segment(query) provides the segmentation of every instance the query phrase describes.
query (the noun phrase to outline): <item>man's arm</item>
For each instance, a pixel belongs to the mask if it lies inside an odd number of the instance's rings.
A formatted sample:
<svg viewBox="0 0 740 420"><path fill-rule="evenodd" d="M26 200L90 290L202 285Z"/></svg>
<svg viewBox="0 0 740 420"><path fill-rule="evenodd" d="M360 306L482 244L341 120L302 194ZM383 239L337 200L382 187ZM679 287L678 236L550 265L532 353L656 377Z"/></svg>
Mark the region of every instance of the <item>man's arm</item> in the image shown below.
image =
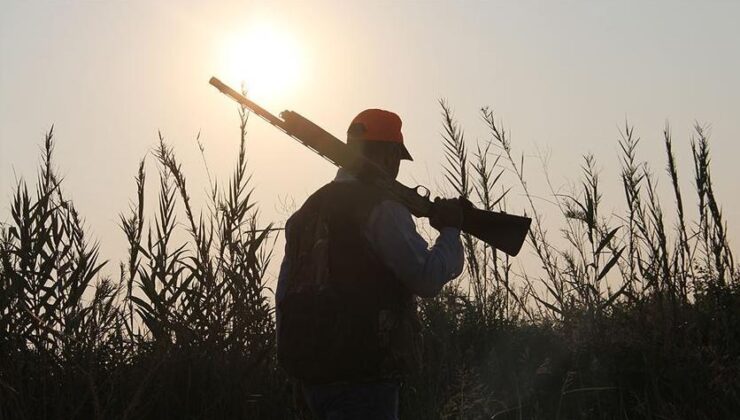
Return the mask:
<svg viewBox="0 0 740 420"><path fill-rule="evenodd" d="M452 227L442 227L434 244L430 249L428 244L419 234L408 209L398 202L387 200L382 202L372 211L366 227L366 235L372 248L393 273L415 294L422 297L431 297L436 295L447 282L459 276L463 270L464 253L460 237L460 230Z"/></svg>

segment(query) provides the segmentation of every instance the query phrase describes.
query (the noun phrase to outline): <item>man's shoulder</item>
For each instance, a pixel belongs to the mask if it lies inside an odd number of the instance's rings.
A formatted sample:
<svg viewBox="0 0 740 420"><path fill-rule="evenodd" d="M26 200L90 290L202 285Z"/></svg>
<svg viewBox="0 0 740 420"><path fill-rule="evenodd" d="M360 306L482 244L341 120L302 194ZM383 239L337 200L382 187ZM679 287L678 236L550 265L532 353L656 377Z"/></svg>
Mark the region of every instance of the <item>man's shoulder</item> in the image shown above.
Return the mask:
<svg viewBox="0 0 740 420"><path fill-rule="evenodd" d="M306 198L299 208L292 213L286 222L286 229L291 225L296 223L296 220L301 219L306 212L310 212L317 207L318 202L322 201L327 189L328 189L331 184L331 181L318 189Z"/></svg>
<svg viewBox="0 0 740 420"><path fill-rule="evenodd" d="M411 216L408 208L395 199L390 197L382 197L379 201L376 206L376 210L379 212L383 212L397 215L402 216Z"/></svg>
<svg viewBox="0 0 740 420"><path fill-rule="evenodd" d="M407 207L402 204L398 201L390 198L386 198L381 200L375 205L370 214L368 227L371 229L376 228L386 229L390 226L395 226L395 228L405 228L413 225L413 218Z"/></svg>
<svg viewBox="0 0 740 420"><path fill-rule="evenodd" d="M388 193L373 185L358 181L346 182L342 182L332 181L322 187L314 193L307 199L306 203L318 200L334 200L333 202L337 207L356 206L364 206L368 205L373 207L385 200L390 199Z"/></svg>
<svg viewBox="0 0 740 420"><path fill-rule="evenodd" d="M363 214L371 219L379 219L387 221L393 219L406 221L411 220L411 216L407 208L387 193L373 186L358 182L340 182L332 181L319 188L306 199L299 209L292 214L288 220L288 225L293 220L299 219L306 215L320 212L328 214L351 214L358 217Z"/></svg>
<svg viewBox="0 0 740 420"><path fill-rule="evenodd" d="M324 185L318 189L308 196L301 206L293 213L292 217L299 213L303 210L309 207L314 203L322 199L332 187L333 182L329 182Z"/></svg>

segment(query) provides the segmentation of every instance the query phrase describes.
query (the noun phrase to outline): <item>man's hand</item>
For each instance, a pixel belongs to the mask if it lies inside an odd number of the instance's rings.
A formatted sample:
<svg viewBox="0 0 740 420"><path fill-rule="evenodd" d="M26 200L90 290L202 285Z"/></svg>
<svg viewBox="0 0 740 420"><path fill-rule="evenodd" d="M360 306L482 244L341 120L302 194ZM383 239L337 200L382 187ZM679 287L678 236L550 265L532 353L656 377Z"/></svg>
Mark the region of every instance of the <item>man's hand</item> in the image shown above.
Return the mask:
<svg viewBox="0 0 740 420"><path fill-rule="evenodd" d="M432 213L430 217L430 222L431 226L438 230L440 230L445 227L452 227L457 229L461 229L463 221L463 215L461 199L457 198L450 199L436 198L432 209Z"/></svg>

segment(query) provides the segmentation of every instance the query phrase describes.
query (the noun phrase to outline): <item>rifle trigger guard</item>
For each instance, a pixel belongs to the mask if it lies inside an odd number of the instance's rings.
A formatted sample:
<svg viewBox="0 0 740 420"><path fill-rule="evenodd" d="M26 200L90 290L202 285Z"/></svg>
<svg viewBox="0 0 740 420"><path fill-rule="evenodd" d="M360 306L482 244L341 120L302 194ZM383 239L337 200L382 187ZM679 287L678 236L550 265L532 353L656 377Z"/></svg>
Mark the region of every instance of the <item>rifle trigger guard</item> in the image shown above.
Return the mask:
<svg viewBox="0 0 740 420"><path fill-rule="evenodd" d="M420 196L428 199L429 198L431 193L429 189L426 187L422 185L418 185L412 189Z"/></svg>

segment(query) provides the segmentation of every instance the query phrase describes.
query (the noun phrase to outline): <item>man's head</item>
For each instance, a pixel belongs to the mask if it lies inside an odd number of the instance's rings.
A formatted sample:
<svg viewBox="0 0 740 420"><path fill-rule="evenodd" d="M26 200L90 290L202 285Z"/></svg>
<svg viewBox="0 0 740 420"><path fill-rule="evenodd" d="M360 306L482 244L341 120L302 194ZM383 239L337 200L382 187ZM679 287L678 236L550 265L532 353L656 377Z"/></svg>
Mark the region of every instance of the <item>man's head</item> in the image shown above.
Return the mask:
<svg viewBox="0 0 740 420"><path fill-rule="evenodd" d="M347 144L357 150L384 170L394 178L397 176L401 159L413 160L403 143L403 136L401 132L402 121L397 114L388 111L377 109L367 109L356 116L351 123L347 132Z"/></svg>

